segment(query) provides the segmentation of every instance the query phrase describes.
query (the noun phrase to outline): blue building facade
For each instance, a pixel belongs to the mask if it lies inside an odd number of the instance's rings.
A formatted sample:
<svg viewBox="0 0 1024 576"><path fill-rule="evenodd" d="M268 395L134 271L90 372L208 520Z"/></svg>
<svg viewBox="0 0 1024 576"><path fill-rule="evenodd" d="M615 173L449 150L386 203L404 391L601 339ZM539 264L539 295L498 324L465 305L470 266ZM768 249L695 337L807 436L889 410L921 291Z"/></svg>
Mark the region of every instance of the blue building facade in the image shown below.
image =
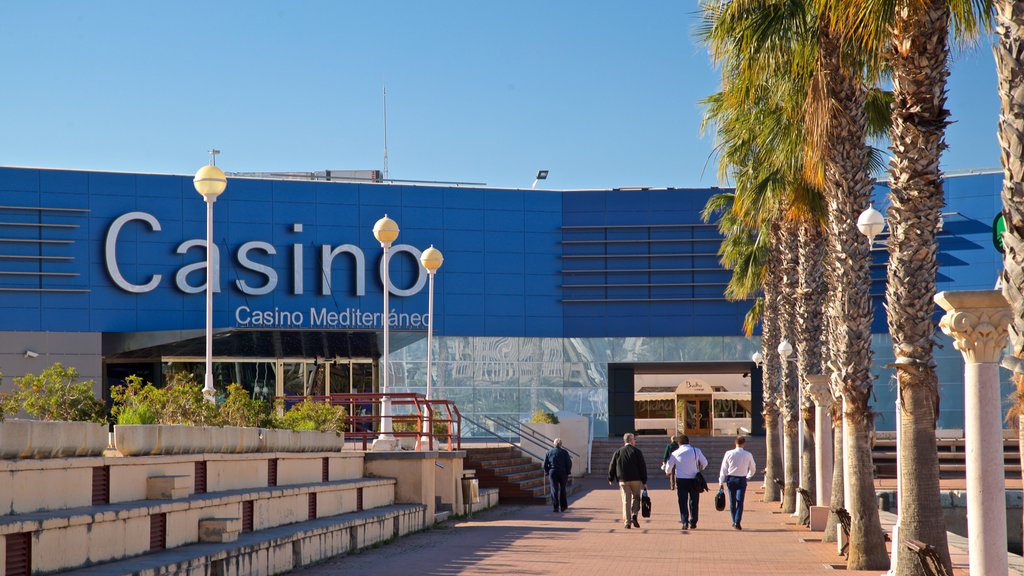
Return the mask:
<svg viewBox="0 0 1024 576"><path fill-rule="evenodd" d="M426 273L418 265L419 252L432 244L446 257L435 283L435 392L455 401L468 416L501 415L518 419L536 410L568 410L593 417L595 436L633 428L633 388L615 389L609 370L689 373L685 365L727 364L736 374L754 372L750 357L760 344L743 336L741 325L750 303L726 301L722 294L730 274L718 264L719 236L714 226L701 222L699 211L716 189L555 191L233 178L214 208L214 321L218 387L236 381L261 394L366 391L377 382L383 320L382 250L371 234L372 224L387 213L402 229L391 258L391 386L398 391L425 391ZM194 370L202 355L205 273L205 206L187 175L159 175L0 167L0 342L0 369L9 377L40 369L22 356L29 344L46 359L82 364L105 388L138 371L155 381L176 370ZM991 243L991 220L999 210L1000 175L980 174L946 179L947 202L941 239L939 290L993 288L1001 262ZM962 427L962 361L947 340L938 355L944 407L939 426ZM884 247L876 250L876 364L892 358L880 297L884 292ZM879 369L879 429L891 428L892 396L885 369ZM884 209L884 189L879 188L877 208Z"/></svg>

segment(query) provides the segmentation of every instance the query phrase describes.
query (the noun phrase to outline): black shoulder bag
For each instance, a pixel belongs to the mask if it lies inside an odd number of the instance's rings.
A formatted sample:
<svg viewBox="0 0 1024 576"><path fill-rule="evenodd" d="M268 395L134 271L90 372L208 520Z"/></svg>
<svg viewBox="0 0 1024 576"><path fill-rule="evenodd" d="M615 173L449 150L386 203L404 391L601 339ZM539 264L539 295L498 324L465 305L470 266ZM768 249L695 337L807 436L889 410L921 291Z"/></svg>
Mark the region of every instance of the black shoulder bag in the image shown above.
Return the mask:
<svg viewBox="0 0 1024 576"><path fill-rule="evenodd" d="M707 482L703 476L700 470L699 461L697 454L696 448L693 449L694 456L698 470L694 478L695 488L698 493L705 492L709 490Z"/></svg>

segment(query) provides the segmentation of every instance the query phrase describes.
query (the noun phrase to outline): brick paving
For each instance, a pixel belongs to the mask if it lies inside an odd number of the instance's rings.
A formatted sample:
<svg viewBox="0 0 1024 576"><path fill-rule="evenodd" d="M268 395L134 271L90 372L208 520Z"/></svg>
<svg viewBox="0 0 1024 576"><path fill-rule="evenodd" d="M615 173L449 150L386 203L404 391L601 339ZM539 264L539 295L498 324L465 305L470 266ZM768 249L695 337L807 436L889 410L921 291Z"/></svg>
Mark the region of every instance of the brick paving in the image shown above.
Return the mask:
<svg viewBox="0 0 1024 576"><path fill-rule="evenodd" d="M778 513L778 504L760 502L761 495L753 490L744 515L742 532L732 529L728 512L716 512L711 492L701 496L699 529L681 532L675 493L662 486L651 491L653 513L651 519L641 519L641 528L623 529L619 516L620 502L618 491L599 478L583 479L583 490L571 499L569 512L554 515L546 506L502 506L476 515L473 519L454 522L397 540L390 544L295 571L293 575L322 576L345 573L358 574L488 575L514 575L571 574L575 576L676 574L719 576L724 573L738 576L836 574L830 564L844 564L833 543L820 543L820 535L795 524L793 516ZM848 571L844 574L877 576L881 571Z"/></svg>

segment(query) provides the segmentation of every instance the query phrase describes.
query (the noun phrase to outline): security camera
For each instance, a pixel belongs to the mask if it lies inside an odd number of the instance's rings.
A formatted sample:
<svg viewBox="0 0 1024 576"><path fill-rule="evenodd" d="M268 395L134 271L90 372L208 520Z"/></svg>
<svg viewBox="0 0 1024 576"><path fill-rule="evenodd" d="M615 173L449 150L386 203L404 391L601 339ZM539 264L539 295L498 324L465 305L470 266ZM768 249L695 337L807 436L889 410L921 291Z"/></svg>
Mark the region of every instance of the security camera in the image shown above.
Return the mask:
<svg viewBox="0 0 1024 576"><path fill-rule="evenodd" d="M31 350L28 350L24 353L24 357L28 359L38 357L39 355L38 353Z"/></svg>

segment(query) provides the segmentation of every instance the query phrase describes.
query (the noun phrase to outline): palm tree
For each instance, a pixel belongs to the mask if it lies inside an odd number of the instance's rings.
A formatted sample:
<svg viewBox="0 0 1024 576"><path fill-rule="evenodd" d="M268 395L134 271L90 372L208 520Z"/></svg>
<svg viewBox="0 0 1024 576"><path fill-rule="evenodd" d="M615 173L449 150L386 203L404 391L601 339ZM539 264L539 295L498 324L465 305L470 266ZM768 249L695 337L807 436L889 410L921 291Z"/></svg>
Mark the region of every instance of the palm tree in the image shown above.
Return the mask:
<svg viewBox="0 0 1024 576"><path fill-rule="evenodd" d="M1020 152L1024 143L1024 101L1018 93L1020 89L1020 79L1024 77L1024 55L1019 48L1024 32L1024 5L1010 0L996 0L997 40L994 52L997 65L998 86L1001 103L1001 114L999 118L999 138L1001 146L1004 177L1002 192L1003 216L1006 227L1002 240L1004 248L1004 269L1001 275L1004 297L1013 309L1012 321L1009 332L1012 353L1018 362L1012 377L1016 388L1016 400L1014 411L1018 420L1018 430L1020 458L1024 465L1024 426L1021 421L1024 408L1024 365L1019 361L1024 360L1024 159Z"/></svg>
<svg viewBox="0 0 1024 576"><path fill-rule="evenodd" d="M894 100L892 111L889 211L890 232L887 289L888 326L893 342L900 409L899 419L902 474L900 484L900 538L922 540L938 549L943 565L950 566L944 519L941 511L935 426L938 416L939 397L933 355L935 277L938 269L936 231L944 201L940 167L941 152L945 149L944 134L949 114L945 107L950 35L968 41L990 25L991 3L985 0L928 0L896 2L889 0L825 0L844 32L860 41L870 54L883 54L891 70ZM906 554L896 568L898 576L923 574L923 569Z"/></svg>
<svg viewBox="0 0 1024 576"><path fill-rule="evenodd" d="M763 297L756 299L744 322L744 331L750 338L758 322L762 324L762 345L764 349L775 349L779 343L778 330L779 268L776 261L779 252L768 250L770 231L754 228L749 216L735 209L736 193L719 193L710 198L703 209L702 218L706 223L716 218L718 227L724 238L719 250L722 264L733 272L725 292L726 297L731 300L744 300L763 290ZM775 355L764 355L763 384L762 396L767 448L765 471L766 482L765 501L771 502L781 500L781 494L776 483L782 469L778 432L780 410L779 361Z"/></svg>
<svg viewBox="0 0 1024 576"><path fill-rule="evenodd" d="M822 343L823 328L822 323L826 292L822 267L824 254L822 222L812 214L821 214L820 208L800 221L799 236L799 280L797 326L798 337L796 347L799 372L802 377L821 373L823 348ZM804 438L803 451L801 455L801 488L812 494L816 492L814 467L814 446L816 441L827 442L830 438L815 438L814 407L805 386L801 386L800 412ZM804 523L809 522L810 509L802 498L798 502L799 522ZM812 198L817 205L820 196L816 195Z"/></svg>
<svg viewBox="0 0 1024 576"><path fill-rule="evenodd" d="M813 78L807 89L807 157L802 166L812 168L822 163L829 221L827 242L844 274L835 276L840 281L830 287L838 300L832 311L843 314L832 318L836 346L831 367L834 389L841 392L845 400L844 416L849 431L844 448L853 489L847 506L853 519L849 560L850 569L877 569L889 566L874 491L869 439L874 426L870 402L872 383L870 372L871 311L868 246L854 224L868 202L872 183L870 177L870 151L866 143L866 92L863 65L851 65L850 57L840 58L841 43L826 34L809 1L762 2L717 0L704 2L705 24L702 33L714 56L723 62L723 86L735 78L746 78L749 85L762 86L774 79L789 78L795 84ZM748 106L766 94L749 90ZM775 351L766 349L766 357L772 357Z"/></svg>

